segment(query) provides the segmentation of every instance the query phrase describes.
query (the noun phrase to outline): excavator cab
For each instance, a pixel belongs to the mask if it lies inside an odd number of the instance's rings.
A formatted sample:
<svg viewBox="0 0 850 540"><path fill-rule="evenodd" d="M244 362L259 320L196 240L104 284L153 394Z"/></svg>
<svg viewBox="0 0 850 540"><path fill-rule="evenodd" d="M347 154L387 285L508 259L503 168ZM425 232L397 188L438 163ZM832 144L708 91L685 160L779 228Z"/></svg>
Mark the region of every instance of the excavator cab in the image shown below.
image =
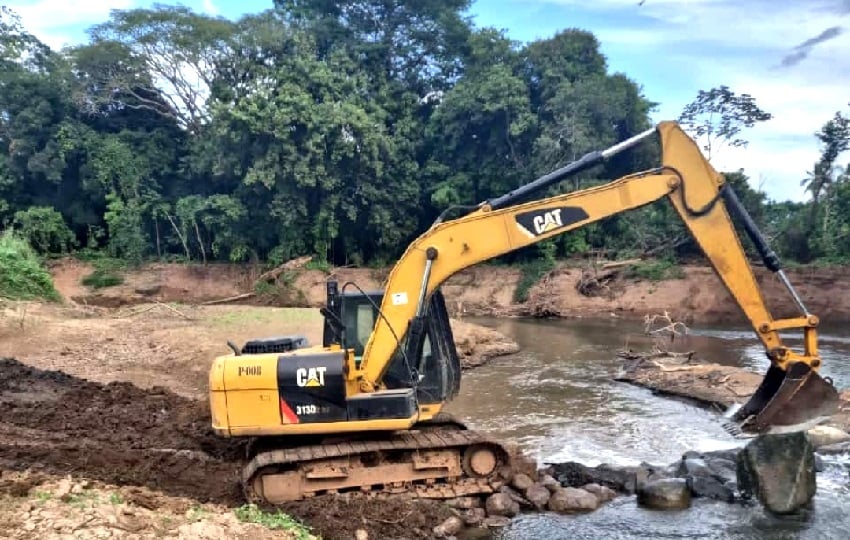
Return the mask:
<svg viewBox="0 0 850 540"><path fill-rule="evenodd" d="M427 308L421 322L421 332L408 332L398 343L383 380L388 389L415 388L417 401L421 405L436 405L454 397L459 390L461 375L460 363L444 298L441 291L437 290L428 300ZM323 333L323 347L337 345L344 349L352 349L358 368L362 360L365 347L381 314L380 308L384 295L383 291L340 291L338 282L331 280L326 283L326 305L320 309L325 319Z"/></svg>

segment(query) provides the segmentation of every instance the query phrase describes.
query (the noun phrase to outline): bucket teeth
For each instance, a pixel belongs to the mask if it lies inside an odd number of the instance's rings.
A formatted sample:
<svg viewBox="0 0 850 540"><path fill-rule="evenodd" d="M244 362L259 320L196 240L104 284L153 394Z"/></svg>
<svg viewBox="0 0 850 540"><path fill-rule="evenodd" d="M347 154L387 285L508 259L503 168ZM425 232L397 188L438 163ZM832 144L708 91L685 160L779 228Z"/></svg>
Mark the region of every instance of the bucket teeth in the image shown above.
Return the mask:
<svg viewBox="0 0 850 540"><path fill-rule="evenodd" d="M786 371L772 365L761 384L749 401L732 416L734 423L723 427L734 436L736 431L741 435L798 431L805 430L824 421L837 410L839 398L838 393L831 380L823 378L806 363L798 362L790 365Z"/></svg>

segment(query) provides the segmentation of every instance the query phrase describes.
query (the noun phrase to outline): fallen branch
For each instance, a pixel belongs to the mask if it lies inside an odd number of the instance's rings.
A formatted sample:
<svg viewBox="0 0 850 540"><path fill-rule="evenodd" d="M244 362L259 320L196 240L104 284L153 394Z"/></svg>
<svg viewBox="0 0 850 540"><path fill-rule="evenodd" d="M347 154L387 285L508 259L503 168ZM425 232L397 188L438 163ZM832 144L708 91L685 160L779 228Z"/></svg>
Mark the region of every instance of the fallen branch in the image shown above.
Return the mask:
<svg viewBox="0 0 850 540"><path fill-rule="evenodd" d="M249 298L256 296L256 292L250 292L227 297L203 302L197 305L206 306L211 305L222 304L236 301Z"/></svg>
<svg viewBox="0 0 850 540"><path fill-rule="evenodd" d="M312 260L312 256L305 256L290 260L278 266L273 269L262 274L255 280L254 285L264 282L269 283L275 282L281 274L287 271L302 267Z"/></svg>
<svg viewBox="0 0 850 540"><path fill-rule="evenodd" d="M195 320L195 318L189 316L174 307L159 301L155 301L155 303L164 307L187 320Z"/></svg>
<svg viewBox="0 0 850 540"><path fill-rule="evenodd" d="M639 258L634 258L626 260L619 261L615 261L603 264L599 267L603 270L607 270L637 264L643 260Z"/></svg>

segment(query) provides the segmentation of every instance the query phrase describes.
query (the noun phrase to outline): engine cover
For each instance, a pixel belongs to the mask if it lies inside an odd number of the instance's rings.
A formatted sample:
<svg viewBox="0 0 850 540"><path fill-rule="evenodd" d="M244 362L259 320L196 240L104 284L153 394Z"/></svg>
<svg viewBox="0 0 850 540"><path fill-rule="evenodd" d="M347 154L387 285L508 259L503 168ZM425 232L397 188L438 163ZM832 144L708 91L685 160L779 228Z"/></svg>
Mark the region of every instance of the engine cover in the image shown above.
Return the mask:
<svg viewBox="0 0 850 540"><path fill-rule="evenodd" d="M345 354L341 351L316 354L290 354L279 357L277 369L281 414L283 423L308 423L342 421L347 419L347 410L344 374Z"/></svg>

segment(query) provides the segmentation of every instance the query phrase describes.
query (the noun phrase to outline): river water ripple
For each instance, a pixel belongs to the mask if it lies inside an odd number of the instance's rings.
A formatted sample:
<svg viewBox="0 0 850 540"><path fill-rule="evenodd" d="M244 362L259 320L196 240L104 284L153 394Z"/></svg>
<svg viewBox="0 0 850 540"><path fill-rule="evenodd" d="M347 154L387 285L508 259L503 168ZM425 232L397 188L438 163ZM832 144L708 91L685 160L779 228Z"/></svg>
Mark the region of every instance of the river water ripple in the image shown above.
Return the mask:
<svg viewBox="0 0 850 540"><path fill-rule="evenodd" d="M652 341L642 334L642 325L618 320L586 320L554 321L474 319L514 338L523 350L465 374L460 395L448 409L466 420L472 427L515 442L541 463L576 461L592 466L602 463L632 465L645 461L663 466L678 460L686 450L706 451L743 445L724 432L716 415L686 402L654 396L648 390L610 380L620 365L614 353L622 347L646 348ZM818 492L811 513L780 519L766 514L757 506L750 508L697 499L689 511L659 512L638 508L633 497L621 497L589 515L565 516L545 513L523 515L499 536L506 539L663 538L776 538L850 538L850 458L844 455L825 458L826 470L818 475ZM744 327L696 327L676 346L677 350L697 350L701 359L764 370L768 363L753 333ZM822 373L833 378L840 389L850 386L850 332L840 328L822 330L821 351L825 362ZM794 347L800 340L788 339Z"/></svg>

